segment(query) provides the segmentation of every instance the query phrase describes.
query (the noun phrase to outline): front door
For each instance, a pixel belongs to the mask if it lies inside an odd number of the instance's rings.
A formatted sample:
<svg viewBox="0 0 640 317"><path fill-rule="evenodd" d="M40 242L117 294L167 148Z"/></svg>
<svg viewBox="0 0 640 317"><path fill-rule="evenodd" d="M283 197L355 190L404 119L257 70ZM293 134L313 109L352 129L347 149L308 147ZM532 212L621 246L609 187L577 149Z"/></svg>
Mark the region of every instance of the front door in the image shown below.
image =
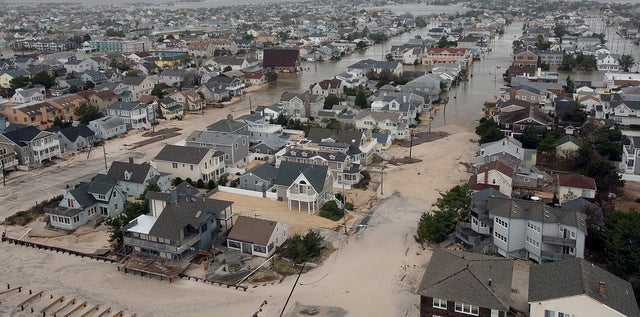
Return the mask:
<svg viewBox="0 0 640 317"><path fill-rule="evenodd" d="M242 252L248 254L252 254L252 245L248 243L242 243Z"/></svg>

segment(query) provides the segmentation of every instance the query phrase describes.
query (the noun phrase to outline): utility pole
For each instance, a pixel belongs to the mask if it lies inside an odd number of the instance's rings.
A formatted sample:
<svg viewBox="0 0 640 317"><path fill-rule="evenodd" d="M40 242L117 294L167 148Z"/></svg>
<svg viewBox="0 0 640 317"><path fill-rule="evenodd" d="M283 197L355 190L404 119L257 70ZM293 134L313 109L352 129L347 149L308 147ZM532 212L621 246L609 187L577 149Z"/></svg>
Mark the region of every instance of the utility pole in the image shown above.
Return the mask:
<svg viewBox="0 0 640 317"><path fill-rule="evenodd" d="M410 142L409 157L409 162L413 161L412 160L412 150L413 140L412 131L413 130L409 129L410 135L409 133L410 138Z"/></svg>
<svg viewBox="0 0 640 317"><path fill-rule="evenodd" d="M381 161L381 166L380 177L381 177L380 181L381 197L383 194L383 185L384 173L384 169L385 163L384 165L384 160Z"/></svg>
<svg viewBox="0 0 640 317"><path fill-rule="evenodd" d="M0 158L1 167L0 167L2 171L3 186L6 186L6 177L4 167L4 158Z"/></svg>
<svg viewBox="0 0 640 317"><path fill-rule="evenodd" d="M103 151L104 163L105 167L105 171L108 172L107 163L106 151L104 143L105 142L103 139L102 145Z"/></svg>
<svg viewBox="0 0 640 317"><path fill-rule="evenodd" d="M285 311L287 305L293 293L295 288L298 283L300 277L306 265L306 263L305 261L302 265L302 267L297 277L289 295L281 312L279 316L282 317Z"/></svg>
<svg viewBox="0 0 640 317"><path fill-rule="evenodd" d="M253 98L249 97L248 96L249 102L250 114L254 112L252 110L252 106L251 99Z"/></svg>
<svg viewBox="0 0 640 317"><path fill-rule="evenodd" d="M347 217L346 200L345 183L344 185L345 178L344 180L344 175L343 173L342 184L342 196L343 200L342 202L343 204L342 209L343 207L344 217L344 231L345 235L348 235L347 226Z"/></svg>

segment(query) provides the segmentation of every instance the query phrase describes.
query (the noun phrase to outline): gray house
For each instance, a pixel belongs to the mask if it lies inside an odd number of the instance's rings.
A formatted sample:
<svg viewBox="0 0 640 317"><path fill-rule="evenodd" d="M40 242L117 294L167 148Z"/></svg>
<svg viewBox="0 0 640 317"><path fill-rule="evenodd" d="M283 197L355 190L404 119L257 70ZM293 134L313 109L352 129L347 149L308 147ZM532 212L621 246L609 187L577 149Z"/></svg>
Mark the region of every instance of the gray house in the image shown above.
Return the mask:
<svg viewBox="0 0 640 317"><path fill-rule="evenodd" d="M265 192L273 186L276 178L278 174L278 169L267 163L265 163L260 165L256 166L249 170L247 172L240 176L239 181L240 188L243 189L262 192Z"/></svg>
<svg viewBox="0 0 640 317"><path fill-rule="evenodd" d="M103 140L112 138L127 131L126 125L123 119L119 117L115 116L106 116L89 122L89 128L94 131L97 140Z"/></svg>
<svg viewBox="0 0 640 317"><path fill-rule="evenodd" d="M155 106L152 104L147 104L135 102L117 102L102 111L108 116L115 116L123 119L128 129L144 129L151 128L151 124L155 124L156 114Z"/></svg>
<svg viewBox="0 0 640 317"><path fill-rule="evenodd" d="M282 162L279 167L278 171L278 175L275 181L275 188L278 199L287 200L289 210L297 205L298 211L302 211L302 206L306 206L307 212L312 213L320 209L325 202L334 198L332 191L334 179L331 172L327 166L288 162Z"/></svg>
<svg viewBox="0 0 640 317"><path fill-rule="evenodd" d="M33 164L40 164L43 162L60 156L60 143L57 136L53 133L48 131L41 131L33 126L25 126L9 131L5 131L0 137L0 142L11 144L18 157L19 164L27 166Z"/></svg>
<svg viewBox="0 0 640 317"><path fill-rule="evenodd" d="M84 182L75 188L68 188L64 189L63 198L57 206L46 207L45 212L49 217L50 224L54 227L69 230L74 230L97 217L111 217L119 214L124 210L125 200L125 196L112 178L106 175L98 174L95 179L90 182Z"/></svg>
<svg viewBox="0 0 640 317"><path fill-rule="evenodd" d="M96 139L96 133L92 130L85 124L78 124L80 125L69 127L64 129L60 129L57 127L53 127L46 130L57 134L60 142L60 146L61 152L74 151L78 151L87 148L91 147Z"/></svg>
<svg viewBox="0 0 640 317"><path fill-rule="evenodd" d="M123 228L124 244L135 252L139 252L163 258L175 260L188 260L195 256L199 250L207 250L211 247L212 241L218 234L220 230L226 231L230 228L229 223L233 216L232 207L233 202L206 198L194 199L194 196L188 194L179 194L176 188L171 188L168 193L149 192L146 197L150 200L151 215L142 215L132 221Z"/></svg>
<svg viewBox="0 0 640 317"><path fill-rule="evenodd" d="M207 148L223 152L224 154L224 161L227 167L237 167L245 165L247 157L249 153L249 139L246 135L232 134L223 134L218 132L208 131L194 131L186 140L186 145L189 147L196 147Z"/></svg>
<svg viewBox="0 0 640 317"><path fill-rule="evenodd" d="M107 175L116 181L121 188L124 194L131 196L139 196L143 194L148 185L154 184L159 186L161 191L167 191L171 185L171 174L165 173L161 173L147 162L138 164L134 163L132 158L127 162L113 161L107 173Z"/></svg>

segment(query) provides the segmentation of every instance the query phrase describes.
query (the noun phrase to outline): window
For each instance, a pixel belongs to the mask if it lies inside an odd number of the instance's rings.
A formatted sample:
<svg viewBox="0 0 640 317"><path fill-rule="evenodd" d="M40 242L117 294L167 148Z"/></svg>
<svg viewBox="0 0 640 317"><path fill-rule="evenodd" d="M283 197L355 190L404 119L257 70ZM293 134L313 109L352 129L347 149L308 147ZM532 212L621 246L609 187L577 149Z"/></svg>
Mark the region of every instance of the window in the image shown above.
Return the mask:
<svg viewBox="0 0 640 317"><path fill-rule="evenodd" d="M447 309L447 301L443 299L435 298L433 298L433 307L443 309Z"/></svg>
<svg viewBox="0 0 640 317"><path fill-rule="evenodd" d="M228 247L231 248L235 248L239 249L241 246L240 242L228 240Z"/></svg>
<svg viewBox="0 0 640 317"><path fill-rule="evenodd" d="M555 311L547 310L545 310L544 313L544 317L555 317Z"/></svg>
<svg viewBox="0 0 640 317"><path fill-rule="evenodd" d="M257 245L254 245L253 247L253 251L263 253L267 253L266 247Z"/></svg>
<svg viewBox="0 0 640 317"><path fill-rule="evenodd" d="M190 168L190 170L193 171L194 169L194 167L191 163Z"/></svg>
<svg viewBox="0 0 640 317"><path fill-rule="evenodd" d="M571 317L571 314L569 313L558 312L558 317Z"/></svg>
<svg viewBox="0 0 640 317"><path fill-rule="evenodd" d="M77 215L73 217L73 222L75 223L79 222L80 218L79 220L79 215Z"/></svg>
<svg viewBox="0 0 640 317"><path fill-rule="evenodd" d="M497 223L503 227L506 228L508 228L508 223L505 221L501 219L496 217L495 219L496 223Z"/></svg>
<svg viewBox="0 0 640 317"><path fill-rule="evenodd" d="M68 201L68 205L70 208L74 208L74 202L75 202L74 200L69 198Z"/></svg>
<svg viewBox="0 0 640 317"><path fill-rule="evenodd" d="M467 314L475 315L475 316L479 315L479 307L473 305L457 302L455 304L455 311Z"/></svg>
<svg viewBox="0 0 640 317"><path fill-rule="evenodd" d="M493 309L491 309L491 317L499 317L499 310Z"/></svg>
<svg viewBox="0 0 640 317"><path fill-rule="evenodd" d="M172 166L175 170L176 169L178 168L178 164L174 162L173 164L172 162Z"/></svg>

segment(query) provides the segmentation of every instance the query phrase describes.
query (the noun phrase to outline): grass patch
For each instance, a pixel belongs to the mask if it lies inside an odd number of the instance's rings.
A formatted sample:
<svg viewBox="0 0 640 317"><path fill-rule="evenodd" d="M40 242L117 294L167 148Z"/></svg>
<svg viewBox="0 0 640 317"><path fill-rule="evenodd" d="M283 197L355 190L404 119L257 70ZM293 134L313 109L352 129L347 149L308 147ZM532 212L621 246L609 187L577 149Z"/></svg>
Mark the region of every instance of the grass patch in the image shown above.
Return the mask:
<svg viewBox="0 0 640 317"><path fill-rule="evenodd" d="M286 261L280 258L275 258L277 259L274 259L271 267L273 271L284 276L295 275L293 274L298 274L300 268L295 266L292 262Z"/></svg>
<svg viewBox="0 0 640 317"><path fill-rule="evenodd" d="M39 217L43 215L45 207L50 205L59 203L63 199L63 195L59 195L47 200L41 202L32 207L27 210L18 212L13 215L6 218L3 223L5 225L18 225L23 226L28 224Z"/></svg>
<svg viewBox="0 0 640 317"><path fill-rule="evenodd" d="M270 269L261 268L250 277L246 280L250 283L261 283L268 282L277 281L281 279L281 276L272 270Z"/></svg>

